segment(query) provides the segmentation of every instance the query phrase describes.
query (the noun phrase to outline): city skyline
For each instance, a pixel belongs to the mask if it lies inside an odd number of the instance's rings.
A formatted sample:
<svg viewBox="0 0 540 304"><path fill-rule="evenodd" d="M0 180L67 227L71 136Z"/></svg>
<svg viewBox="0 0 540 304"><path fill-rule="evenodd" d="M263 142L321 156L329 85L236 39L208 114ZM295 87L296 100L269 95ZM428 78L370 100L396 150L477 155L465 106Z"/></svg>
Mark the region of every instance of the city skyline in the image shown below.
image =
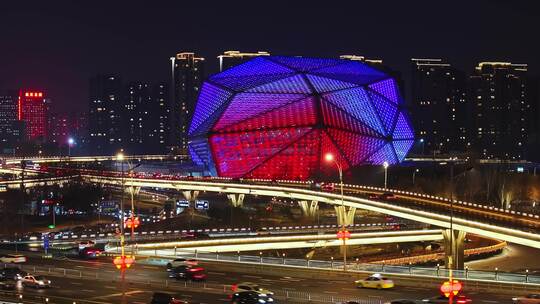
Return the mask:
<svg viewBox="0 0 540 304"><path fill-rule="evenodd" d="M30 87L48 91L54 100L53 111L86 111L88 79L99 73L113 73L134 81L151 82L168 81L168 57L182 51L192 51L206 58L209 73L219 72L218 56L225 51L236 50L247 52L267 51L274 55L298 55L318 57L335 57L350 54L382 59L385 64L403 73L405 80L409 82L408 68L410 58L442 58L460 70L470 72L479 61L502 61L528 64L531 74L537 74L539 62L533 54L540 52L539 45L531 36L536 12L526 3L516 7L502 2L481 2L469 3L467 10L461 11L459 5L438 10L430 9L426 2L407 4L391 3L397 9L385 11L383 6L375 4L349 5L328 7L322 22L303 26L309 15L323 14L323 8L290 3L280 16L279 22L274 22L271 16L276 15L281 6L269 7L265 13L249 7L219 6L210 11L197 5L159 5L148 8L140 2L109 4L106 10L101 10L99 5L90 7L82 3L80 8L66 2L23 7L11 4L4 9L0 21L4 29L17 20L28 20L19 28L9 30L5 37L12 47L0 50L0 64L5 68L0 78L0 87L4 89ZM503 14L506 22L494 22ZM228 24L225 31L220 28L220 24Z"/></svg>

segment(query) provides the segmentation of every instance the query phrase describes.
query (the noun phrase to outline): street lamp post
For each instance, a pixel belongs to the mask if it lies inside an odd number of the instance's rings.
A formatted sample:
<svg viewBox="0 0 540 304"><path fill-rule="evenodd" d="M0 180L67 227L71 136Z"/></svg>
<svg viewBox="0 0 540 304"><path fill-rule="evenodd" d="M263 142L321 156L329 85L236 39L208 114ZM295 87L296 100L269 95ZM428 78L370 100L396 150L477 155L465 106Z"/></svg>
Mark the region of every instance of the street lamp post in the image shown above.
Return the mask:
<svg viewBox="0 0 540 304"><path fill-rule="evenodd" d="M124 249L124 205L123 207L124 199L124 154L121 152L116 155L117 161L121 161L121 189L120 210L121 219L120 224L120 231L121 235L120 236L121 256L125 256Z"/></svg>
<svg viewBox="0 0 540 304"><path fill-rule="evenodd" d="M386 191L387 187L388 171L389 163L386 161L383 162L384 172L384 188Z"/></svg>
<svg viewBox="0 0 540 304"><path fill-rule="evenodd" d="M333 154L329 153L328 152L325 156L326 161L331 162L333 162L336 166L338 170L340 182L340 186L341 202L342 211L344 212L344 202L343 179L343 172L341 164L336 160ZM347 255L346 238L344 237L346 230L345 222L345 218L343 218L342 225L341 230L342 228L342 232L343 238L342 236L343 246L343 263L344 261L343 267L344 271L347 271Z"/></svg>
<svg viewBox="0 0 540 304"><path fill-rule="evenodd" d="M75 142L73 138L71 137L69 137L68 140L68 157L72 156L71 155L71 148L72 146Z"/></svg>
<svg viewBox="0 0 540 304"><path fill-rule="evenodd" d="M416 173L418 173L420 171L417 167L413 172L412 177L412 183L413 187L415 185L415 181Z"/></svg>

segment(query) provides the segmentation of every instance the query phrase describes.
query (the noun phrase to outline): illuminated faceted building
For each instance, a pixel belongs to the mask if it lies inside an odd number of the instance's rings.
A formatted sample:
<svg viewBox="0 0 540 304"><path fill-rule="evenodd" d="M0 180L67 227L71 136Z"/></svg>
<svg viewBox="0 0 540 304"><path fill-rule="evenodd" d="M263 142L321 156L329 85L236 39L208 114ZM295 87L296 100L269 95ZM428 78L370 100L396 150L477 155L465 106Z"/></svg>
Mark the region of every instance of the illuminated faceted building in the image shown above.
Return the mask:
<svg viewBox="0 0 540 304"><path fill-rule="evenodd" d="M434 154L458 151L462 152L466 150L469 142L467 135L467 125L469 112L467 108L466 83L467 79L464 73L453 67L441 59L412 59L412 88L411 92L412 106L412 120L415 125L416 137L422 139L422 143L417 144L417 153Z"/></svg>
<svg viewBox="0 0 540 304"><path fill-rule="evenodd" d="M195 106L196 101L204 76L204 65L205 59L201 57L197 57L194 53L188 52L182 52L171 58L171 103L170 118L171 124L170 137L171 135L170 144L173 147L177 147L184 154L187 150L188 136L187 138L189 124L191 120Z"/></svg>
<svg viewBox="0 0 540 304"><path fill-rule="evenodd" d="M116 153L122 146L122 138L121 125L122 121L120 115L122 108L122 86L121 81L117 75L98 75L90 80L88 125L89 129L89 147L91 153L106 154Z"/></svg>
<svg viewBox="0 0 540 304"><path fill-rule="evenodd" d="M528 66L524 64L515 64L508 62L481 62L476 66L474 74L470 76L470 96L473 118L471 129L472 140L475 148L482 158L492 159L515 160L524 159L528 137L529 116L531 107L528 99L527 84L527 74Z"/></svg>
<svg viewBox="0 0 540 304"><path fill-rule="evenodd" d="M0 144L5 148L10 148L16 143L22 140L22 127L23 125L19 123L18 118L18 92L14 90L10 91L0 92ZM1 150L0 153L4 153Z"/></svg>
<svg viewBox="0 0 540 304"><path fill-rule="evenodd" d="M30 90L20 90L18 100L18 120L24 122L26 133L26 138L29 140L33 140L46 141L48 134L48 114L50 106L50 101L46 99L44 94L42 91Z"/></svg>
<svg viewBox="0 0 540 304"><path fill-rule="evenodd" d="M271 56L260 56L212 76L203 84L189 131L190 138L189 151L195 163L220 176L303 180L335 172L335 168L323 159L330 152L345 170L364 164L380 165L384 163L395 164L404 159L414 141L414 135L397 84L391 76L362 62L348 60Z"/></svg>
<svg viewBox="0 0 540 304"><path fill-rule="evenodd" d="M260 51L252 53L248 52L232 51L226 51L217 57L219 62L219 70L220 72L224 70L240 64L255 57L264 56L270 56L270 53L265 51Z"/></svg>

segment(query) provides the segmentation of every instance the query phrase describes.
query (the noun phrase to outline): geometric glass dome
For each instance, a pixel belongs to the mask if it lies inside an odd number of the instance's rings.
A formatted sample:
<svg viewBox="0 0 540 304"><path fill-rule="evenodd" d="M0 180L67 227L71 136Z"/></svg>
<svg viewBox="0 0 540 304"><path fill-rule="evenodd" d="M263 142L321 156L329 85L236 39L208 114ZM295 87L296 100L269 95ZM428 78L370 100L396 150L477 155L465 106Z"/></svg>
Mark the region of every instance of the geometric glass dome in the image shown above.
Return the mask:
<svg viewBox="0 0 540 304"><path fill-rule="evenodd" d="M194 162L203 165L219 176L235 177L305 180L319 175L335 172L335 168L324 160L325 154L332 153L345 170L364 164L398 163L403 160L414 142L414 134L395 80L387 74L361 62L348 60L274 56L260 56L212 76L202 86L189 130L189 151Z"/></svg>

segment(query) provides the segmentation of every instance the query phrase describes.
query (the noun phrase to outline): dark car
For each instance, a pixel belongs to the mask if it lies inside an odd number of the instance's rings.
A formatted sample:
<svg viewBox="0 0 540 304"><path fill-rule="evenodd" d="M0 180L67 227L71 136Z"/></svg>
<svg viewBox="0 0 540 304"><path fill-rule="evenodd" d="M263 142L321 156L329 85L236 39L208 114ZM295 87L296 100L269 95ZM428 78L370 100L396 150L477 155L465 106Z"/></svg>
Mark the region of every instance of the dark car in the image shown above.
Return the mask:
<svg viewBox="0 0 540 304"><path fill-rule="evenodd" d="M18 268L5 268L0 270L0 279L5 280L5 279L9 279L16 280L16 281L20 280L28 274L26 271L21 270Z"/></svg>
<svg viewBox="0 0 540 304"><path fill-rule="evenodd" d="M0 280L0 289L5 290L12 290L16 289L17 283L17 281L11 279L7 279L5 280Z"/></svg>
<svg viewBox="0 0 540 304"><path fill-rule="evenodd" d="M150 304L188 304L188 302L180 300L175 298L171 295L167 293L158 292L154 292Z"/></svg>
<svg viewBox="0 0 540 304"><path fill-rule="evenodd" d="M379 195L379 199L386 200L394 200L396 199L396 195L395 197L394 193L388 192L384 192L386 193L383 193Z"/></svg>
<svg viewBox="0 0 540 304"><path fill-rule="evenodd" d="M198 281L205 280L207 277L204 268L200 267L194 267L186 265L182 265L174 268L169 272L169 276L170 278L174 278L178 280L184 279L185 280L189 280Z"/></svg>
<svg viewBox="0 0 540 304"><path fill-rule="evenodd" d="M238 292L233 294L231 298L231 303L236 304L261 304L274 303L274 299L269 295L253 291L244 291L242 292Z"/></svg>
<svg viewBox="0 0 540 304"><path fill-rule="evenodd" d="M422 302L425 303L440 304L444 304L449 303L449 298L443 295L439 295L431 298L423 299ZM473 303L471 299L464 295L460 295L458 296L454 296L452 300L453 304L468 304Z"/></svg>

